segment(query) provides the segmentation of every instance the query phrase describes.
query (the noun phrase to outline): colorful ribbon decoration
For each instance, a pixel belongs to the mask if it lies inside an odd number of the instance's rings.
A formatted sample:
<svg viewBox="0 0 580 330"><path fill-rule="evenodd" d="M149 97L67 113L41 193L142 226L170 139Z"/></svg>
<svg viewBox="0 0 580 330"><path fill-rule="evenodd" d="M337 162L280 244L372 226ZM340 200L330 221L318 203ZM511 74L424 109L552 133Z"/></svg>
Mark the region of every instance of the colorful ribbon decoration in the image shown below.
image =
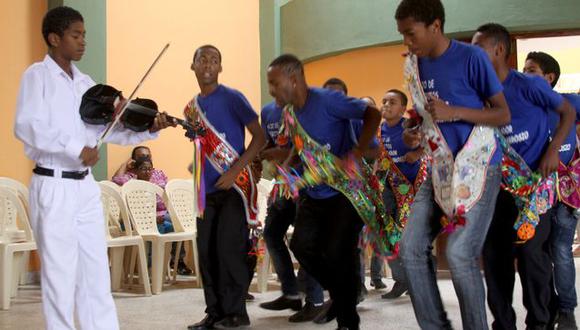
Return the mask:
<svg viewBox="0 0 580 330"><path fill-rule="evenodd" d="M398 221L404 229L410 213L410 208L414 200L415 195L418 190L427 177L429 168L429 158L425 156L420 159L420 166L414 183L409 182L405 175L401 172L382 143L380 147L381 151L379 157L376 162L378 166L377 171L380 181L384 186L388 183L395 197L398 213ZM381 141L381 137L379 132L379 141Z"/></svg>
<svg viewBox="0 0 580 330"><path fill-rule="evenodd" d="M184 111L185 118L196 127L205 132L203 138L198 140L199 143L194 143L194 167L196 176L203 177L204 163L206 158L215 170L221 174L225 173L239 158L237 151L226 141L206 118L197 101L197 97L193 97L195 98L189 102ZM250 167L246 166L239 174L236 179L233 187L241 196L244 206L246 219L249 226L253 228L257 227L261 225L257 217L258 210L257 203L257 188ZM205 196L201 184L196 187L198 190L198 196L202 195Z"/></svg>
<svg viewBox="0 0 580 330"><path fill-rule="evenodd" d="M401 236L401 228L399 224L386 214L383 202L379 194L379 181L363 159L361 167L352 156L347 157L346 161L341 160L310 137L297 120L292 105L287 105L283 111L283 123L280 133L291 139L298 154L304 166L303 174L291 173L278 166L277 182L279 195L291 198L296 198L300 189L307 187L312 187L322 184L326 184L337 190L348 198L365 224L364 236L377 255L388 256L398 253L398 242Z"/></svg>
<svg viewBox="0 0 580 330"><path fill-rule="evenodd" d="M556 178L555 174L543 179L539 173L532 171L523 159L511 146L497 128L495 132L497 139L503 152L502 165L502 180L501 187L512 194L519 212L513 228L517 231L518 240L522 243L532 238L535 234L535 229L540 220L539 216L545 213L552 207L554 200L554 189Z"/></svg>
<svg viewBox="0 0 580 330"><path fill-rule="evenodd" d="M420 128L424 134L423 145L424 150L432 158L432 175L434 198L445 215L442 220L443 231L452 232L457 226L465 225L465 216L474 205L480 200L485 187L487 170L496 147L493 128L480 125L474 126L467 141L460 151L454 157L439 127L425 108L428 102L420 80L417 55L410 54L406 57L404 69L407 86L417 112L423 120Z"/></svg>

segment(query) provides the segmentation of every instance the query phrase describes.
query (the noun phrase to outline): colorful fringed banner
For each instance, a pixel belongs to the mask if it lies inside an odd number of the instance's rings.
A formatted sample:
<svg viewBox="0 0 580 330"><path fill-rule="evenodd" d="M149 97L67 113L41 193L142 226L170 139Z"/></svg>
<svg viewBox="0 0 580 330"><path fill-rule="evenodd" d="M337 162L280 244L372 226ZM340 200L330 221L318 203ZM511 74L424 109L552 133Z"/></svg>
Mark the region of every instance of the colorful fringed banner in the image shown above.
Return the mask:
<svg viewBox="0 0 580 330"><path fill-rule="evenodd" d="M502 165L502 182L501 187L512 194L515 200L519 213L514 225L519 240L522 243L532 238L535 234L535 229L540 220L539 216L547 212L552 206L554 202L555 174L543 179L539 173L532 171L522 158L510 145L500 131L496 129L495 133L503 152Z"/></svg>
<svg viewBox="0 0 580 330"><path fill-rule="evenodd" d="M480 125L474 126L467 141L455 157L448 145L438 125L433 119L429 112L425 110L428 100L421 83L419 72L417 55L409 54L406 58L404 67L407 86L417 112L422 119L420 129L424 135L423 146L425 152L432 158L432 166L431 175L435 200L445 215L442 221L443 230L447 232L453 232L457 227L465 224L465 216L474 205L480 200L485 187L487 171L496 148L496 143L493 129L489 127Z"/></svg>
<svg viewBox="0 0 580 330"><path fill-rule="evenodd" d="M576 142L576 146L577 146L572 159L568 166L560 162L557 174L558 172L557 187L558 197L561 202L575 209L576 210L580 209L580 142L577 137ZM578 214L577 210L575 214Z"/></svg>
<svg viewBox="0 0 580 330"><path fill-rule="evenodd" d="M297 120L292 105L284 107L283 116L283 123L280 134L290 138L303 164L304 170L302 175L291 173L278 166L277 182L279 195L289 198L297 198L299 189L326 184L339 191L349 199L365 224L364 236L376 253L383 256L389 256L397 253L397 244L401 236L401 227L397 222L387 215L379 191L379 182L369 166L363 160L361 165L351 156L345 160L341 160L310 137Z"/></svg>
<svg viewBox="0 0 580 330"><path fill-rule="evenodd" d="M198 203L205 203L205 197L202 182L205 159L207 159L209 163L218 173L222 174L229 170L234 163L239 159L238 153L218 131L213 126L206 118L195 97L194 99L189 102L184 111L184 115L196 130L203 132L203 136L200 134L194 138L194 175L199 178L200 186L196 188L199 194L198 197L203 193L204 199L198 199ZM261 224L257 218L258 211L257 200L258 191L250 167L246 166L239 174L236 179L233 187L241 196L245 212L246 220L250 228L258 227ZM204 210L204 204L197 206Z"/></svg>
<svg viewBox="0 0 580 330"><path fill-rule="evenodd" d="M420 166L414 183L410 182L397 166L382 143L379 149L381 149L379 157L376 162L377 164L377 174L384 187L388 184L393 192L396 201L398 213L398 221L404 229L410 213L410 208L414 200L415 194L428 176L430 159L426 155L420 159ZM379 141L381 141L380 133L379 135Z"/></svg>

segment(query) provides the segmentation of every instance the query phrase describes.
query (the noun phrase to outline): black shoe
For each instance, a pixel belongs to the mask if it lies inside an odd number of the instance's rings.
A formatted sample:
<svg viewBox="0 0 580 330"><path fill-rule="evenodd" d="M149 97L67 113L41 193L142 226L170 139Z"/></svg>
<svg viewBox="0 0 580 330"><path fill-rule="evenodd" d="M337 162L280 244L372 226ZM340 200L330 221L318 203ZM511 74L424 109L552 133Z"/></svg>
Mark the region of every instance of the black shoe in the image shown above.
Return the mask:
<svg viewBox="0 0 580 330"><path fill-rule="evenodd" d="M324 309L324 305L316 306L309 302L306 302L303 308L298 312L289 317L289 322L294 323L306 322L313 321L321 312Z"/></svg>
<svg viewBox="0 0 580 330"><path fill-rule="evenodd" d="M300 298L294 299L290 299L283 295L276 299L272 301L260 304L260 307L269 310L274 310L278 311L280 310L291 309L295 311L300 311L302 307L302 303Z"/></svg>
<svg viewBox="0 0 580 330"><path fill-rule="evenodd" d="M188 326L188 330L199 330L214 329L214 327L215 323L221 320L221 318L213 315L207 314L204 319L197 323Z"/></svg>
<svg viewBox="0 0 580 330"><path fill-rule="evenodd" d="M330 322L336 318L336 312L332 307L332 300L329 299L323 304L321 312L314 318L313 322L317 324L324 324Z"/></svg>
<svg viewBox="0 0 580 330"><path fill-rule="evenodd" d="M228 316L219 321L214 324L214 327L219 329L230 328L235 328L249 326L250 322L249 318L246 313L246 315L244 315Z"/></svg>
<svg viewBox="0 0 580 330"><path fill-rule="evenodd" d="M193 271L186 267L181 267L183 268L178 268L177 273L178 275L187 276L193 275Z"/></svg>
<svg viewBox="0 0 580 330"><path fill-rule="evenodd" d="M381 279L376 279L378 280L372 280L370 284L370 285L376 289L383 289L387 288L386 284L383 283Z"/></svg>
<svg viewBox="0 0 580 330"><path fill-rule="evenodd" d="M248 301L253 301L255 300L255 296L251 295L253 294L247 293L246 294L245 300Z"/></svg>
<svg viewBox="0 0 580 330"><path fill-rule="evenodd" d="M560 311L556 321L558 330L577 330L578 328L576 323L575 316L573 312L564 312Z"/></svg>
<svg viewBox="0 0 580 330"><path fill-rule="evenodd" d="M404 284L400 282L395 282L395 283L391 291L381 296L382 299L395 299L399 297L405 293L408 289L407 285Z"/></svg>

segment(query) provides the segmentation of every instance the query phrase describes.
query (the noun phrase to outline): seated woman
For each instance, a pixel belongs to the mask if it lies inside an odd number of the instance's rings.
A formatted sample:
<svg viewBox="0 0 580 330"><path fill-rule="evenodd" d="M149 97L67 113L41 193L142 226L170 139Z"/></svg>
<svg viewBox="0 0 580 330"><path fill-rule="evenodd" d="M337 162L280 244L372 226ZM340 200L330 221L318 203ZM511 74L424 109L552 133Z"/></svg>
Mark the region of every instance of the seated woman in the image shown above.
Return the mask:
<svg viewBox="0 0 580 330"><path fill-rule="evenodd" d="M135 170L134 166L137 159L144 158L148 158L152 161L152 157L151 150L146 146L136 146L132 151L131 156L126 162L122 163L118 170L115 172L114 177L119 176L125 175L127 173L131 173L135 175ZM158 182L167 182L167 177L162 170L153 168L150 181L151 182L159 185ZM131 177L136 178L135 176Z"/></svg>
<svg viewBox="0 0 580 330"><path fill-rule="evenodd" d="M130 180L135 179L147 181L157 185L164 190L167 183L167 177L161 171L157 171L158 175L154 176L152 175L155 170L150 157L146 156L140 157L130 163L128 161L127 166L131 168L131 171L126 171L122 174L117 174L113 176L112 181L121 186ZM175 231L165 205L161 197L157 195L157 204L156 208L157 214L157 224L159 232L162 234Z"/></svg>

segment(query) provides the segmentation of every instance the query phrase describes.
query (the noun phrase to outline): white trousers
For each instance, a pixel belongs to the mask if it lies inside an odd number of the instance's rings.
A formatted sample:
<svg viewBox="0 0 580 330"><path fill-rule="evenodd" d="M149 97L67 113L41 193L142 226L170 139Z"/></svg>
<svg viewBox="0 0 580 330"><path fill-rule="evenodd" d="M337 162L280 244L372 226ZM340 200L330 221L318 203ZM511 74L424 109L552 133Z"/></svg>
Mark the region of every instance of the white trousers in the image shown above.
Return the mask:
<svg viewBox="0 0 580 330"><path fill-rule="evenodd" d="M110 277L105 234L104 218L100 195L100 190L90 173L84 180L76 180L33 175L30 187L30 220L35 236L41 261L41 276L42 298L46 329L50 330L75 329L74 316L75 308L80 328L84 330L102 329L114 330L119 328L115 305L110 290Z"/></svg>

